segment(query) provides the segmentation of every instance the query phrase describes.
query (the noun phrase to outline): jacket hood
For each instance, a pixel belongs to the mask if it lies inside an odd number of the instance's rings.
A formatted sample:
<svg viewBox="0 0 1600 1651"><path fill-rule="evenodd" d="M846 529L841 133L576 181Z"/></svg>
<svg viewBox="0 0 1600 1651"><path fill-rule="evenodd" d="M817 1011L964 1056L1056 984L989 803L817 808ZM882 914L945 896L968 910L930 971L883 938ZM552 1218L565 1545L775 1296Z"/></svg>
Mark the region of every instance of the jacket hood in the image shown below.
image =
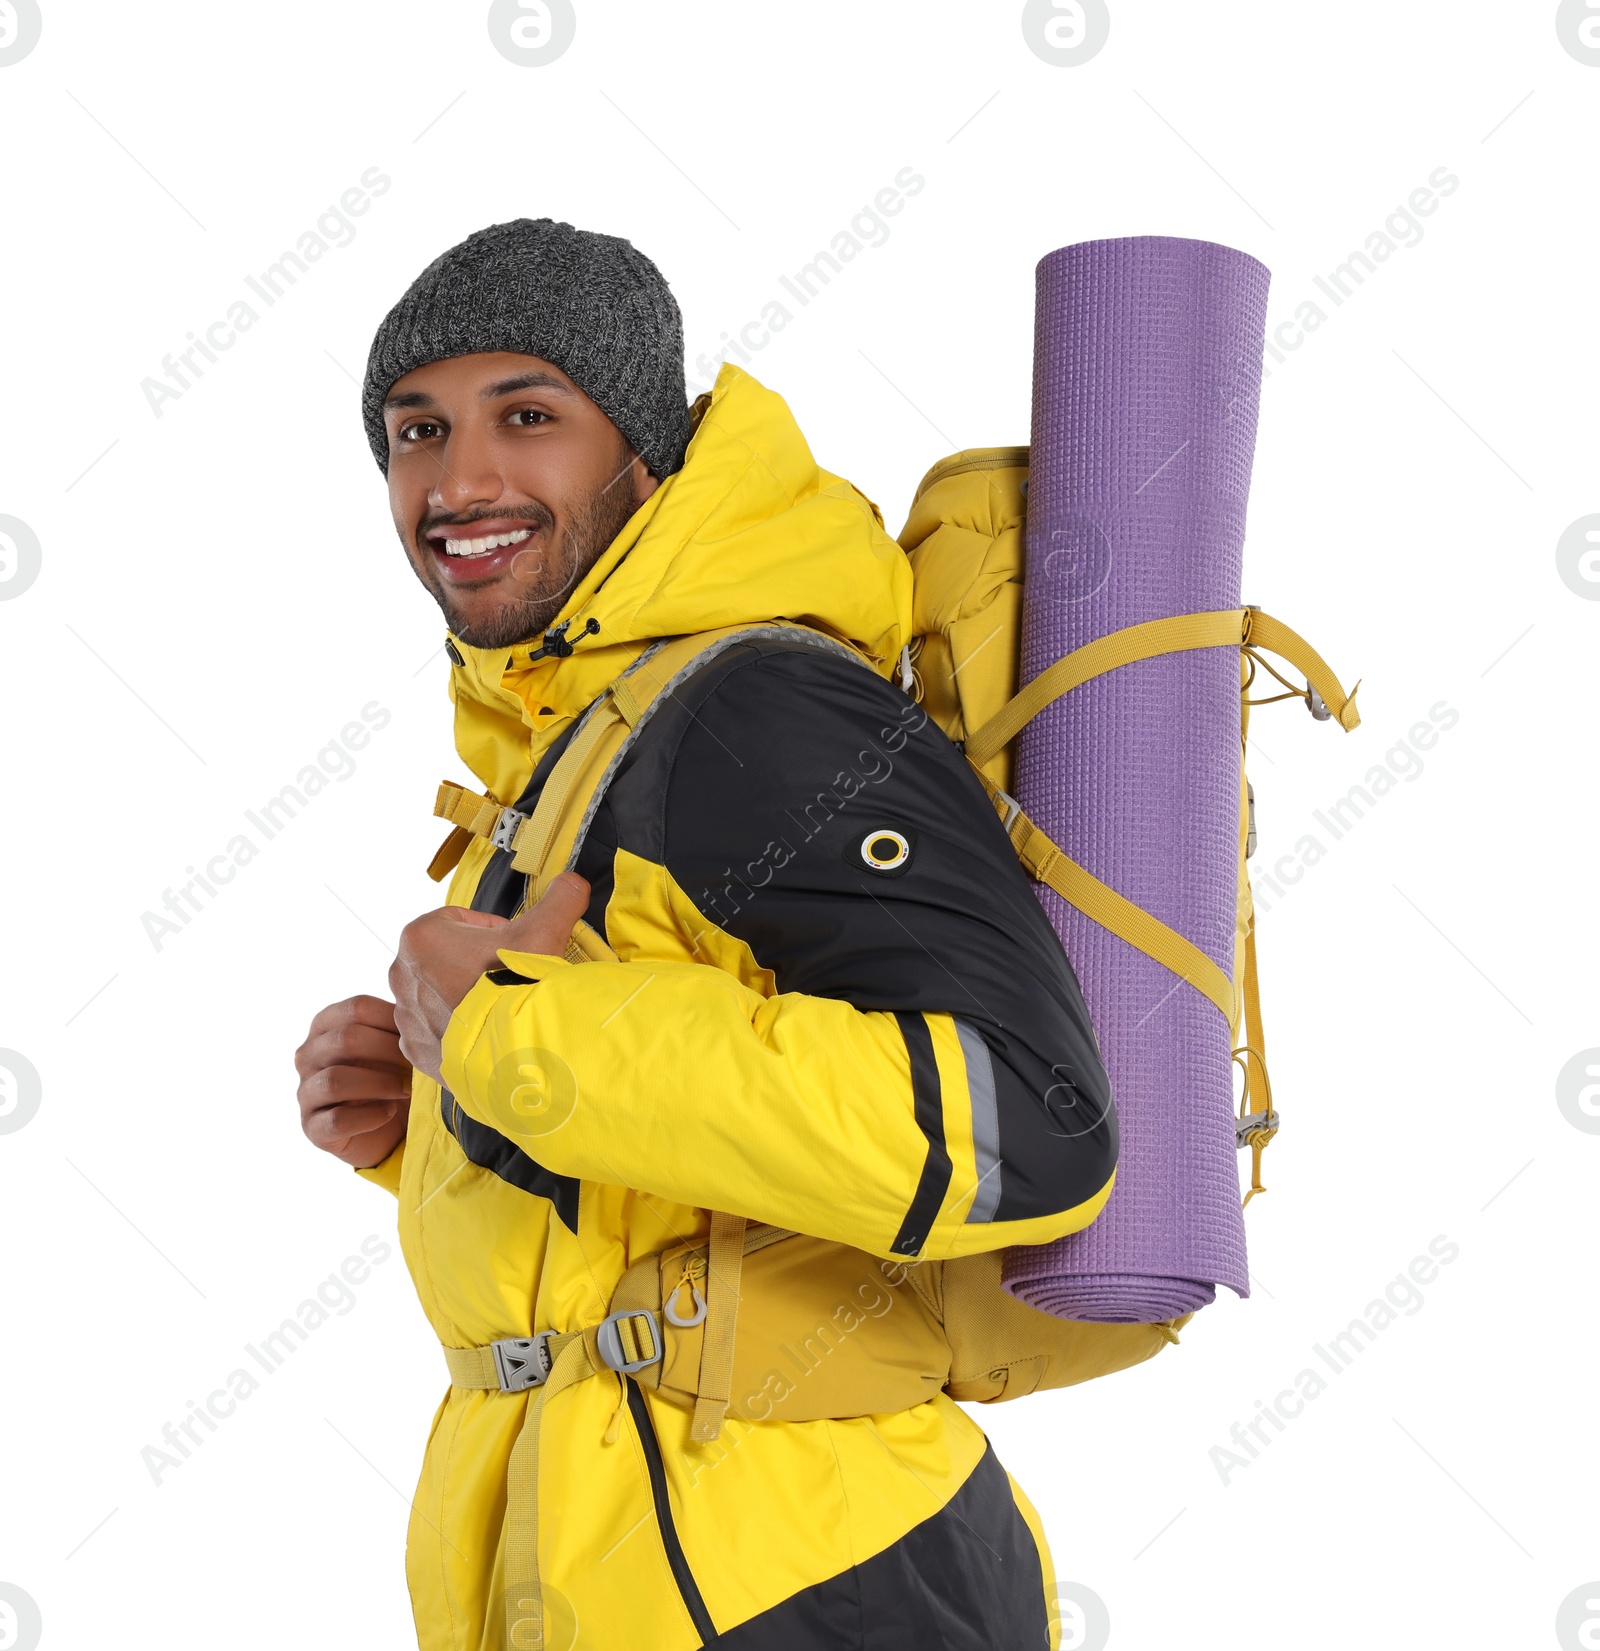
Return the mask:
<svg viewBox="0 0 1600 1651"><path fill-rule="evenodd" d="M522 793L539 754L652 643L662 638L734 625L790 619L855 645L886 676L912 633L912 578L909 560L883 527L879 509L852 484L818 466L785 401L739 368L725 364L712 391L695 405L697 424L683 465L644 502L574 591L555 622L567 622L572 655L528 662L539 641L487 651L453 640L452 692L458 753L493 796L509 804Z"/></svg>

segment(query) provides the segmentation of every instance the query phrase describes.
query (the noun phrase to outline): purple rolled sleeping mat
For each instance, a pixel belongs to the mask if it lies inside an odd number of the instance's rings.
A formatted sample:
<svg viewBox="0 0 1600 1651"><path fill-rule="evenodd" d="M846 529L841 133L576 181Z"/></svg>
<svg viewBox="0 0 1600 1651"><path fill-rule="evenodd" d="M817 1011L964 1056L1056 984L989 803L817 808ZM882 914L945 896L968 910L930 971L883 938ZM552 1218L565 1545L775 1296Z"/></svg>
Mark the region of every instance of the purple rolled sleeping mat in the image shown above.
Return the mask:
<svg viewBox="0 0 1600 1651"><path fill-rule="evenodd" d="M1051 253L1039 263L1021 682L1105 633L1167 615L1239 608L1246 509L1256 430L1269 270L1229 247L1184 238L1139 237L1074 244ZM1077 972L1111 1080L1122 1140L1117 1181L1104 1212L1088 1229L1048 1245L1011 1248L1004 1257L1004 1287L1027 1304L1067 1319L1113 1323L1163 1321L1211 1303L1218 1283L1249 1295L1235 1140L1230 1030L1216 1006L1180 978L1038 885L1037 892ZM1126 665L1082 684L1045 709L1020 735L1014 789L1025 811L1073 860L1188 938L1232 975L1238 880L1241 741L1237 645L1170 654Z"/></svg>

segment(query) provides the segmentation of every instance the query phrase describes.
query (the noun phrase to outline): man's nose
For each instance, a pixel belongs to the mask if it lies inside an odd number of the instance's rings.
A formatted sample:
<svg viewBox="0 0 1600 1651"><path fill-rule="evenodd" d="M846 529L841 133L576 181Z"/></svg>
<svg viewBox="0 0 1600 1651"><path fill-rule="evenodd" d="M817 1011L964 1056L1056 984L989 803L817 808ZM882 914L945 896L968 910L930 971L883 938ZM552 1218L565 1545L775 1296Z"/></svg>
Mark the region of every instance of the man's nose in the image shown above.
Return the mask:
<svg viewBox="0 0 1600 1651"><path fill-rule="evenodd" d="M504 481L494 457L492 442L483 434L458 427L452 429L439 456L439 471L429 492L429 504L433 510L457 515L500 498L504 490Z"/></svg>

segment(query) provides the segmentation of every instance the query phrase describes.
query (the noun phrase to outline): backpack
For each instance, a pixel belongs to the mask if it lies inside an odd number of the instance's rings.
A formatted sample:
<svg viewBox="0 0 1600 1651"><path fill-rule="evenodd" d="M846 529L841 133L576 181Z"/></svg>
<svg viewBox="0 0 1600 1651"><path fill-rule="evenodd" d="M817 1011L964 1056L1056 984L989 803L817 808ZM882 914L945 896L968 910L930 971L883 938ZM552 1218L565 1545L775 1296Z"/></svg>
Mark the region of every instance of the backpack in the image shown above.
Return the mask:
<svg viewBox="0 0 1600 1651"><path fill-rule="evenodd" d="M579 1340L566 1367L577 1375L619 1370L693 1413L692 1438L716 1440L725 1419L798 1421L895 1412L943 1393L987 1404L1084 1381L1140 1364L1171 1343L1191 1315L1153 1324L1075 1322L1041 1313L1001 1289L1001 1251L945 1261L888 1260L852 1248L714 1211L708 1240L641 1256L623 1275L602 1326L446 1351L457 1384L514 1390L543 1384L560 1356ZM1266 669L1318 716L1352 730L1359 722L1353 700L1313 648L1257 608L1160 620L1103 638L1067 657L1016 693L1023 584L1022 534L1028 449L1002 448L965 451L937 464L921 482L900 540L914 571L914 637L897 662L900 684L965 753L991 796L1025 869L1110 930L1198 984L1245 1037L1235 1056L1245 1071L1237 1137L1254 1152L1251 1196L1260 1189L1260 1153L1279 1127L1264 1063L1249 886L1243 863L1254 847L1253 794L1242 781L1237 952L1231 978L1177 933L1090 876L1035 827L1009 793L1011 740L1043 706L1099 672L1174 649L1238 644L1245 719L1257 670ZM446 781L434 808L453 828L428 870L437 881L455 866L473 835L492 839L528 877L530 902L575 861L610 775L659 698L754 628L745 625L668 639L649 650L584 713L530 815ZM580 920L566 952L570 962L617 959L601 934ZM1264 662L1267 649L1290 661L1307 679L1301 690Z"/></svg>

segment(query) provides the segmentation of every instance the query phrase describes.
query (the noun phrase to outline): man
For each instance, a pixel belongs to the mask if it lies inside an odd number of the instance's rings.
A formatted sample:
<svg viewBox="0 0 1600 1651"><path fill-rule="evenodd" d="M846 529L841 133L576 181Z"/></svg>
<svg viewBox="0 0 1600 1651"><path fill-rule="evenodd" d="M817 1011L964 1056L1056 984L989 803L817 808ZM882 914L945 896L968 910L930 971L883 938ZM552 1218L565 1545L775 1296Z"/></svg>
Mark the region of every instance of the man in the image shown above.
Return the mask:
<svg viewBox="0 0 1600 1651"><path fill-rule="evenodd" d="M479 827L512 844L568 745L612 709L635 725L597 792L567 810L572 864L537 894L511 848L458 829L449 905L408 925L390 979L395 1003L360 996L321 1011L297 1057L304 1128L312 1141L398 1193L404 1254L454 1377L430 1435L408 1541L408 1577L423 1651L516 1645L624 1651L1045 1648L1050 1567L1036 1517L966 1413L942 1393L891 1412L781 1421L761 1394L737 1394L715 1439L599 1337L621 1276L638 1258L713 1236L713 1211L853 1247L893 1285L911 1263L1049 1240L1086 1225L1105 1200L1117 1144L1107 1085L1076 983L984 792L962 756L891 679L913 630L910 567L868 499L816 464L782 400L731 366L693 412L685 406L680 313L656 267L627 243L543 219L483 229L426 269L377 331L362 406L406 556L447 619L458 752L486 789ZM783 1387L799 1390L840 1347L799 1322ZM659 679L662 639L724 633L681 678ZM675 1324L716 1284L685 1265ZM518 1392L501 1358L547 1382Z"/></svg>

